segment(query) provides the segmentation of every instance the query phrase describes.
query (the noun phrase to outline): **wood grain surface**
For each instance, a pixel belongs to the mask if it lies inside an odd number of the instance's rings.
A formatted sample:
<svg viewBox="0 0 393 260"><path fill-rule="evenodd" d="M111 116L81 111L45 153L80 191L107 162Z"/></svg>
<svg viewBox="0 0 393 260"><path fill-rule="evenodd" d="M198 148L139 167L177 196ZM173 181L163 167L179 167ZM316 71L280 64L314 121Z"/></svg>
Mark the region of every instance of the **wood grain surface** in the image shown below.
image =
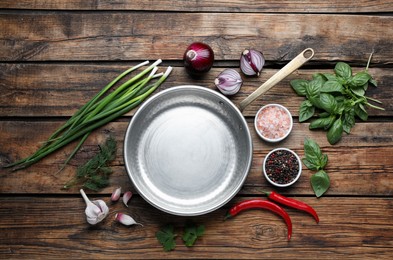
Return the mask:
<svg viewBox="0 0 393 260"><path fill-rule="evenodd" d="M133 186L124 167L123 144L126 129L136 110L94 131L81 149L62 172L57 172L76 144L71 144L26 169L13 172L0 167L0 259L267 259L393 259L393 103L392 43L393 37L393 1L387 1L263 1L185 1L127 1L55 0L15 1L3 0L0 6L0 166L30 155L62 124L103 87L124 70L145 60L163 59L160 70L173 65L174 70L168 79L156 92L178 85L198 85L215 90L214 79L225 68L239 69L239 54L247 47L263 51L267 63L259 78L242 76L244 83L239 93L228 98L235 104L239 103L305 48L312 47L315 52L314 58L250 105L244 112L253 141L253 155L252 166L241 190L230 202L212 213L189 218L163 213L144 200ZM349 62L355 73L364 70L369 54L373 53L369 71L378 83L378 87L368 87L367 96L383 101L384 110L368 109L369 118L366 123L359 119L349 135L344 134L342 140L333 146L328 143L325 131L309 131L309 122L299 123L299 105L304 100L291 89L289 82L297 78L311 79L314 73L331 73L337 61ZM304 166L301 178L291 188L281 189L272 187L262 176L263 159L270 150L277 147L288 147L304 157L303 143L306 137L316 140L330 159L325 171L330 175L331 185L324 197L316 198L310 184L310 177L315 173ZM109 164L113 170L108 187L97 192L87 191L89 198L106 200L110 209L110 215L98 226L87 225L84 212L85 207L78 185L66 190L63 185L75 176L76 169L99 151L99 147L110 134L118 143L116 158ZM243 200L264 197L263 192L272 190L307 203L319 213L319 225L306 213L285 207L293 221L293 235L290 241L286 240L287 230L283 219L267 210L251 210L223 222L223 217L230 207ZM254 117L258 109L266 103L279 103L288 107L294 118L293 131L288 138L277 144L269 144L259 138L254 129ZM205 75L197 79L190 78L183 67L183 51L193 41L207 42L215 52L214 67ZM174 224L177 234L175 251L165 253L154 234L167 223ZM185 222L191 220L206 227L206 232L193 247L185 247L181 239ZM134 193L127 209L121 202L110 203L110 195L117 186ZM125 227L114 221L116 212L127 213L144 226Z"/></svg>

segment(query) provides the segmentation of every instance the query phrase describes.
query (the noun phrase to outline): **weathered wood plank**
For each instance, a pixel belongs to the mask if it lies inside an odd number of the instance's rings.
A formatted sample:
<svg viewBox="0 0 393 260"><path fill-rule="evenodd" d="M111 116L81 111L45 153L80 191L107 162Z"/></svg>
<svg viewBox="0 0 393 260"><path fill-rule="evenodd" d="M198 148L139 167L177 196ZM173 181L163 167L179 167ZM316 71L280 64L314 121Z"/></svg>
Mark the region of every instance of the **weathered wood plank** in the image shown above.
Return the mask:
<svg viewBox="0 0 393 260"><path fill-rule="evenodd" d="M32 117L70 116L75 112L114 78L133 64L127 65L87 64L6 64L2 63L0 67L0 87L2 91L0 98L0 117L23 117L27 116ZM333 69L300 69L275 86L249 106L244 112L244 116L254 116L256 112L263 104L272 103L280 103L286 106L294 116L298 116L299 106L304 99L303 97L298 97L289 84L291 80L300 78L305 79L311 79L313 74L318 72L327 73L333 73ZM392 93L389 88L393 83L393 77L390 68L370 68L369 72L373 75L379 84L378 88L370 87L367 92L368 96L381 100L386 111L368 109L370 116L393 116ZM214 79L224 68L214 68L205 76L199 79L193 79L187 75L183 67L175 67L167 81L161 86L159 90L178 85L199 85L215 89ZM260 77L243 77L244 82L240 92L230 98L236 105L275 73L278 69L264 69ZM161 66L161 70L165 70L165 63ZM356 68L355 72L364 68Z"/></svg>
<svg viewBox="0 0 393 260"><path fill-rule="evenodd" d="M297 259L302 258L337 259L350 259L369 258L388 259L393 249L393 219L393 202L391 198L334 198L326 197L319 200L314 198L296 197L314 207L320 216L320 223L316 224L312 218L305 213L286 208L293 222L293 235L290 241L286 241L286 226L279 216L264 210L253 210L243 213L232 220L222 221L224 215L228 208L244 198L238 197L219 210L206 215L192 218L194 222L205 225L206 229L205 235L191 248L186 248L181 241L182 228L187 218L168 215L157 210L145 202L140 197L136 196L131 199L129 208L125 208L122 203L108 204L111 212L109 217L96 227L89 227L85 221L84 212L85 205L81 197L70 198L50 197L0 197L0 220L0 252L4 258L54 258L67 256L67 258L117 258L146 259L189 258L230 258L235 259L268 258ZM173 223L178 234L175 251L164 252L155 237L155 233L166 223ZM130 215L145 226L125 227L113 221L114 213L120 211ZM102 199L109 202L109 197L90 197L94 199Z"/></svg>
<svg viewBox="0 0 393 260"><path fill-rule="evenodd" d="M214 49L216 60L237 60L243 50L250 47L262 50L267 61L289 61L308 46L314 48L317 54L314 60L319 61L341 60L362 61L367 54L374 51L374 63L390 64L393 59L393 51L391 47L391 36L393 32L393 17L388 16L287 14L257 14L253 13L246 15L239 13L228 14L216 13L201 13L109 12L92 13L52 12L26 13L1 11L0 16L2 27L0 34L0 60L4 61L83 60L105 61L110 60L130 60L151 59L178 60L182 58L182 51L192 41L204 41Z"/></svg>
<svg viewBox="0 0 393 260"><path fill-rule="evenodd" d="M262 174L262 167L263 159L270 150L277 147L286 147L292 149L298 153L300 157L304 157L303 142L305 137L311 138L319 143L322 149L329 157L329 163L326 169L331 179L331 185L328 195L375 195L390 196L393 179L388 176L393 170L393 136L391 130L393 126L391 122L377 123L358 123L350 135L344 135L343 139L336 145L332 146L327 142L325 132L308 130L308 124L295 123L293 131L287 139L278 144L268 144L262 141L256 134L251 121L248 122L253 141L253 161L252 166L243 188L240 194L261 194L261 189L268 190L274 189L264 178ZM112 187L121 186L125 189L130 189L132 185L124 168L123 155L123 139L128 122L113 122L95 132L88 140L84 147L61 173L57 172L72 149L73 145L67 147L43 160L29 168L15 172L10 172L4 169L0 169L0 193L29 193L33 194L60 193L69 194L78 192L78 186L68 190L61 189L64 184L73 178L77 166L81 165L95 154L99 149L97 145L102 144L109 133L113 134L118 142L118 149L116 159L111 163L114 172L110 179L110 187L100 192L104 194L112 193ZM0 126L0 165L29 155L35 151L39 146L61 122L35 122L1 121ZM304 168L300 180L291 188L280 191L290 194L302 194L312 195L313 192L308 181L314 172Z"/></svg>
<svg viewBox="0 0 393 260"><path fill-rule="evenodd" d="M3 0L0 4L0 8L21 9L66 10L140 10L173 11L228 12L291 12L318 13L351 13L374 12L389 12L393 11L393 3L390 1L377 0L372 2L365 0L356 1L356 5L353 1L345 0L333 0L328 2L319 0L317 1L288 1L282 2L278 1L256 0L233 0L229 1L215 0L202 0L196 1L184 0L170 1L168 0L160 1L160 4L152 4L148 1L139 0L127 1L105 1L83 0L51 1L37 0L33 2L26 0L13 1L9 0Z"/></svg>

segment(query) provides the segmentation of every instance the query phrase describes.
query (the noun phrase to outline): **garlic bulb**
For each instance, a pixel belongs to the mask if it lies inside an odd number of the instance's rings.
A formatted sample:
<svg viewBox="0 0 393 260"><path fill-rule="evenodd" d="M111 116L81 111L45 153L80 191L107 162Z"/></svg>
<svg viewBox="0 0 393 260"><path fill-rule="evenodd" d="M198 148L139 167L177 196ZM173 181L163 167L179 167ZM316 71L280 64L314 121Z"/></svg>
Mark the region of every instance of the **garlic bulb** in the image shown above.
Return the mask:
<svg viewBox="0 0 393 260"><path fill-rule="evenodd" d="M87 222L92 225L94 225L100 222L108 215L109 211L109 209L106 204L103 200L98 200L90 201L89 199L83 190L81 188L80 192L86 204L86 208L85 211Z"/></svg>

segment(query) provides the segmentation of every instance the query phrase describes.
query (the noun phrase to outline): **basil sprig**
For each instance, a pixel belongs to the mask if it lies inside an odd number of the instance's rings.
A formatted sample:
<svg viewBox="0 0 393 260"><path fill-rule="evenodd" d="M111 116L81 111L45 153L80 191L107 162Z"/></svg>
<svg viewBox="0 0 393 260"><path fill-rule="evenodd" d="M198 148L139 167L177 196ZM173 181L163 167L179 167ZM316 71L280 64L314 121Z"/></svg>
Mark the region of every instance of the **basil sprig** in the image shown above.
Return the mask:
<svg viewBox="0 0 393 260"><path fill-rule="evenodd" d="M302 159L302 161L307 168L318 172L311 176L310 182L316 196L319 197L323 195L327 191L330 186L330 179L328 175L324 170L324 169L328 162L328 156L322 153L319 145L314 141L310 139L306 138L304 141L304 146L305 158Z"/></svg>
<svg viewBox="0 0 393 260"><path fill-rule="evenodd" d="M312 80L295 79L290 82L291 86L299 96L305 96L306 100L301 103L299 111L299 121L303 123L315 115L319 117L311 121L309 129L323 129L327 131L327 138L330 144L335 144L341 139L343 132L350 133L351 129L355 124L355 116L366 122L368 118L368 114L365 107L368 106L377 109L383 110L385 109L368 102L371 101L381 104L378 100L365 96L366 91L369 85L377 86L376 82L368 72L368 64L365 71L360 72L353 75L351 67L346 63L342 62L338 62L334 69L334 74L324 73L315 73Z"/></svg>

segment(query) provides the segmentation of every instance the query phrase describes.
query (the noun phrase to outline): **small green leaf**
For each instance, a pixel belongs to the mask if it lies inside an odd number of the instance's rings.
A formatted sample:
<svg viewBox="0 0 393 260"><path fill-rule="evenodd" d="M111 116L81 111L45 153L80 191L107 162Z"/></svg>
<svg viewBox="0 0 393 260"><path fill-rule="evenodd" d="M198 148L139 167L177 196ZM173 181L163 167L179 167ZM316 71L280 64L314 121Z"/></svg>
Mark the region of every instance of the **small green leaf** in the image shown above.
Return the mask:
<svg viewBox="0 0 393 260"><path fill-rule="evenodd" d="M377 87L377 81L372 78L369 80L369 83L376 87Z"/></svg>
<svg viewBox="0 0 393 260"><path fill-rule="evenodd" d="M355 124L355 113L353 108L351 108L343 114L343 130L347 133L349 134L351 129Z"/></svg>
<svg viewBox="0 0 393 260"><path fill-rule="evenodd" d="M354 110L355 113L361 120L366 121L367 121L368 117L368 114L363 105L358 103L358 104L355 105Z"/></svg>
<svg viewBox="0 0 393 260"><path fill-rule="evenodd" d="M365 95L365 91L363 87L364 86L359 86L361 87L351 87L351 91L356 95L362 97Z"/></svg>
<svg viewBox="0 0 393 260"><path fill-rule="evenodd" d="M299 122L303 122L307 120L313 116L315 112L315 108L311 103L309 100L306 100L301 103L299 111Z"/></svg>
<svg viewBox="0 0 393 260"><path fill-rule="evenodd" d="M355 87L361 87L367 83L371 78L371 75L366 72L359 72L352 77L350 81L350 84Z"/></svg>
<svg viewBox="0 0 393 260"><path fill-rule="evenodd" d="M326 172L322 170L319 171L310 177L312 178L310 179L312 188L313 188L314 192L317 197L320 197L329 189L330 185L330 179Z"/></svg>
<svg viewBox="0 0 393 260"><path fill-rule="evenodd" d="M193 246L196 241L198 237L202 236L204 233L205 229L203 225L198 226L194 223L190 221L188 221L185 226L184 231L182 238L184 242L187 247Z"/></svg>
<svg viewBox="0 0 393 260"><path fill-rule="evenodd" d="M338 62L336 65L334 70L337 76L339 76L346 80L350 79L352 76L352 70L350 66L346 63L342 62Z"/></svg>
<svg viewBox="0 0 393 260"><path fill-rule="evenodd" d="M343 126L341 118L337 118L329 129L327 133L327 138L330 144L332 145L336 143L341 139L343 131Z"/></svg>
<svg viewBox="0 0 393 260"><path fill-rule="evenodd" d="M325 78L329 81L336 81L337 79L335 75L333 74L327 73L325 73L323 74Z"/></svg>
<svg viewBox="0 0 393 260"><path fill-rule="evenodd" d="M304 158L303 157L302 161L305 166L310 170L318 170L319 168L318 163L317 165L316 161L309 161L308 159Z"/></svg>
<svg viewBox="0 0 393 260"><path fill-rule="evenodd" d="M163 247L164 250L166 251L170 251L174 249L175 249L176 244L175 242L176 234L174 234L174 229L173 225L169 224L163 227L157 232L156 233L156 237L157 239Z"/></svg>
<svg viewBox="0 0 393 260"><path fill-rule="evenodd" d="M344 92L344 88L338 81L334 80L330 80L325 82L321 89L321 92L328 93L333 93L335 92L342 93Z"/></svg>
<svg viewBox="0 0 393 260"><path fill-rule="evenodd" d="M304 148L305 156L302 160L306 167L311 170L318 170L323 169L326 165L328 160L327 155L322 154L322 152L319 145L314 141L312 139L306 138L304 141Z"/></svg>
<svg viewBox="0 0 393 260"><path fill-rule="evenodd" d="M308 81L300 79L295 79L290 82L290 84L295 91L299 96L306 96L306 90L308 83Z"/></svg>
<svg viewBox="0 0 393 260"><path fill-rule="evenodd" d="M309 128L311 130L321 128L325 129L325 130L330 128L330 127L333 123L336 118L336 116L334 115L332 115L328 117L319 118L315 120L314 120L310 123Z"/></svg>
<svg viewBox="0 0 393 260"><path fill-rule="evenodd" d="M322 93L321 92L319 100L320 99L319 105L320 103L321 108L330 113L333 114L336 112L337 106L337 102L333 95L326 93Z"/></svg>
<svg viewBox="0 0 393 260"><path fill-rule="evenodd" d="M321 87L323 86L323 85L327 80L327 79L323 74L319 73L315 73L314 75L313 73L313 78L312 82L313 81L318 85Z"/></svg>

